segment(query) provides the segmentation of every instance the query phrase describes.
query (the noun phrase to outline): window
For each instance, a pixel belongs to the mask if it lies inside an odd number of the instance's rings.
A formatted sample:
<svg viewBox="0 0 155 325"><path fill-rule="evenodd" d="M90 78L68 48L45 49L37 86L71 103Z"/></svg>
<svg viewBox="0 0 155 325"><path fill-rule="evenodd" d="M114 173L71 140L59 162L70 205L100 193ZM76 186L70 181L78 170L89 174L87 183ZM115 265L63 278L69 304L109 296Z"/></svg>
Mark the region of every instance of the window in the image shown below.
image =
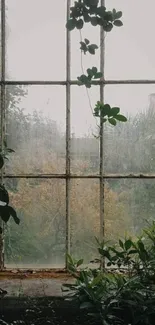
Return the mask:
<svg viewBox="0 0 155 325"><path fill-rule="evenodd" d="M9 192L11 204L15 207L21 220L19 227L11 221L5 226L0 246L0 268L64 268L66 264L65 253L70 253L78 258L83 257L88 264L96 255L95 236L114 241L125 232L136 236L146 222L154 219L155 211L155 138L154 132L155 118L155 49L152 36L155 5L153 0L149 0L149 18L145 13L146 2L142 0L133 1L113 0L106 1L109 8L116 8L123 11L124 27L117 29L106 35L97 28L89 26L81 32L93 42L101 45L96 55L81 59L79 48L80 35L78 30L72 33L66 32L65 25L72 0L45 1L41 0L1 0L1 147L7 140L7 145L16 151L9 156L2 178ZM98 123L93 116L91 109L99 99L121 108L122 113L128 116L128 122L114 127L105 125L101 132L102 136L98 138ZM76 79L81 73L81 68L86 69L95 65L104 73L105 80L94 86L87 92L84 87L79 87Z"/></svg>

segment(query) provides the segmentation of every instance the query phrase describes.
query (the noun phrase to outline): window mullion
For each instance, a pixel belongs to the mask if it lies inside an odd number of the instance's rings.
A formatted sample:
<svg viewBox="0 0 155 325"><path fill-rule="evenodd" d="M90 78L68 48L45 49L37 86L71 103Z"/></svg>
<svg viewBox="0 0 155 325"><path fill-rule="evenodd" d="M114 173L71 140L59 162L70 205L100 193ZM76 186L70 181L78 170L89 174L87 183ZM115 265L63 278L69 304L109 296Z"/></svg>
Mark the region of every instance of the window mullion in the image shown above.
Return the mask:
<svg viewBox="0 0 155 325"><path fill-rule="evenodd" d="M70 84L71 56L70 51L71 53L71 46L70 33L67 28L66 31L66 268L67 266L67 254L70 254L70 241L71 235L70 230L71 232L70 225L70 96L70 91L71 93ZM70 13L70 4L71 6L70 0L67 0L67 20L69 19Z"/></svg>
<svg viewBox="0 0 155 325"><path fill-rule="evenodd" d="M104 172L104 156L103 158L104 153L103 128L103 124L101 120L100 122L100 172L99 170L100 174L100 235L101 241L104 237L104 180L103 176ZM104 31L102 27L101 26L100 33L100 70L102 73L104 78L104 74L105 56L105 50ZM103 82L100 86L100 101L103 102L104 102L104 86ZM101 6L105 6L105 0L101 0Z"/></svg>
<svg viewBox="0 0 155 325"><path fill-rule="evenodd" d="M4 148L5 132L5 42L6 38L5 27L5 0L1 0L1 142L0 144L2 152ZM4 267L4 225L2 220L0 220L0 230L1 228L0 235L0 269L2 270ZM1 183L3 183L4 167L1 171Z"/></svg>

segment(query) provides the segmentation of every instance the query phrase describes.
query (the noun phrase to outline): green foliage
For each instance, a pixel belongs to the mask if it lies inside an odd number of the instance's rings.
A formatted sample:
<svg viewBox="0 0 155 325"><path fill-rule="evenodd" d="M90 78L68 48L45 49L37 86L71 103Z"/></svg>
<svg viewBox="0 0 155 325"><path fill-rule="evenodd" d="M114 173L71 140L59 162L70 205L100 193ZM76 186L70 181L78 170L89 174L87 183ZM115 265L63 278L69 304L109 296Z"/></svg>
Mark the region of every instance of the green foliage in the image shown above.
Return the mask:
<svg viewBox="0 0 155 325"><path fill-rule="evenodd" d="M0 216L3 222L7 223L11 217L11 215L17 225L18 224L20 223L19 217L18 219L16 212L12 207L8 205L9 203L9 195L7 191L4 186L4 185L1 184L0 187L0 202L1 200L0 209ZM4 165L4 159L8 159L7 156L10 153L14 152L14 150L10 148L7 147L7 144L5 140L4 142L4 150L0 149L0 169L2 169Z"/></svg>
<svg viewBox="0 0 155 325"><path fill-rule="evenodd" d="M79 82L80 80L80 85L84 85L88 88L91 88L91 81L94 80L101 78L103 75L102 73L98 71L96 67L92 67L92 69L88 68L87 71L87 75L84 75L84 74L77 78L78 80Z"/></svg>
<svg viewBox="0 0 155 325"><path fill-rule="evenodd" d="M74 2L74 6L70 7L70 17L66 24L66 28L70 31L74 30L75 28L79 29L83 28L85 23L89 23L93 26L98 26L102 27L105 32L110 32L114 26L121 27L123 24L120 19L122 16L122 12L115 9L111 11L107 11L107 9L103 6L99 6L99 0L79 0ZM119 114L119 108L111 108L110 105L104 105L103 103L97 102L96 106L94 110L94 116L101 117L101 121L104 123L108 121L111 125L116 126L117 120L121 122L126 122L127 120L125 116ZM93 79L99 79L103 77L102 73L98 71L96 67L91 68L93 69L87 68L87 75L83 74L79 77L77 77L78 81L80 82L79 85L83 85L87 88L91 88L91 83ZM89 53L95 56L95 52L99 47L95 44L90 44L90 41L86 38L80 42L80 49L84 54ZM105 110L107 110L107 114L105 114Z"/></svg>
<svg viewBox="0 0 155 325"><path fill-rule="evenodd" d="M88 44L91 42L87 39L84 39L84 43L83 41L80 42L81 46L80 48L83 53L86 54L88 52L93 55L95 55L95 50L99 48L98 47L96 44Z"/></svg>
<svg viewBox="0 0 155 325"><path fill-rule="evenodd" d="M100 117L103 123L105 123L107 121L111 124L115 126L117 124L117 120L122 122L126 122L127 120L127 118L119 113L120 112L120 108L118 107L112 107L108 104L103 104L103 103L98 101L94 109L94 116L96 117Z"/></svg>
<svg viewBox="0 0 155 325"><path fill-rule="evenodd" d="M114 25L115 26L119 27L123 25L122 21L120 19L122 16L122 12L120 11L117 12L114 8L112 11L107 11L107 9L103 6L99 6L99 1L95 0L94 1L90 0L87 1L83 0L84 1L79 0L74 2L74 7L73 5L70 9L70 18L67 22L66 26L70 31L76 29L74 28L81 29L82 29L85 23L89 23L90 22L92 26L99 26L103 27L104 31L109 32L113 29Z"/></svg>
<svg viewBox="0 0 155 325"><path fill-rule="evenodd" d="M75 269L75 264L72 264L72 258L68 255L68 266L76 280L74 284L68 284L63 286L63 291L68 291L71 299L78 299L80 304L80 308L85 310L103 324L109 325L118 324L126 325L130 324L139 325L153 325L155 320L155 312L154 308L155 298L155 222L149 228L144 229L140 237L134 241L132 238L119 239L118 244L111 246L97 240L98 247L98 251L100 255L100 263L104 258L107 262L107 266L113 266L120 270L119 274L112 272L113 268L108 271L108 269L99 267L94 269L85 268L73 271L73 266ZM121 269L125 271L121 274Z"/></svg>

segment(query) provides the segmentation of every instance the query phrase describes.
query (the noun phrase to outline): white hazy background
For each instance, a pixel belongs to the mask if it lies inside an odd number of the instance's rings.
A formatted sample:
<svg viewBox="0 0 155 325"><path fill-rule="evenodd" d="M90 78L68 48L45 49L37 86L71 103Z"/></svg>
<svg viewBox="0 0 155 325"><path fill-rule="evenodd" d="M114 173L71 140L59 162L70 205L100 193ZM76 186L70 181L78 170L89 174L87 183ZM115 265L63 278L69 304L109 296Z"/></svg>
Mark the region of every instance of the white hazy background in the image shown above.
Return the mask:
<svg viewBox="0 0 155 325"><path fill-rule="evenodd" d="M7 77L11 80L65 80L66 76L66 28L65 30L67 0L7 0L7 26L8 30L7 49ZM129 0L107 0L106 5L109 10L114 9L123 11L123 19L124 26L120 28L115 27L112 32L106 34L105 79L155 79L155 55L154 32L154 24L155 0ZM64 133L65 129L66 108L65 95L65 86L29 86L27 96L20 102L20 107L25 109L25 113L31 113L35 110L42 111L45 115L50 117L58 123ZM155 93L155 85L111 85L105 87L105 101L112 105L120 106L122 113L135 114L148 108L149 101L148 97L150 93ZM82 136L90 134L95 129L96 124L91 111L86 91L84 87L72 86L71 107L72 111L71 118L71 130L77 136ZM72 31L71 36L72 43L71 50L71 78L75 79L82 74L81 67L81 57L79 47L80 36L78 31ZM99 44L99 29L88 24L82 31L83 38L88 38L91 42ZM99 52L94 56L87 55L83 62L84 71L89 67L95 66L100 67ZM91 101L93 106L99 98L99 87L93 87L89 90Z"/></svg>

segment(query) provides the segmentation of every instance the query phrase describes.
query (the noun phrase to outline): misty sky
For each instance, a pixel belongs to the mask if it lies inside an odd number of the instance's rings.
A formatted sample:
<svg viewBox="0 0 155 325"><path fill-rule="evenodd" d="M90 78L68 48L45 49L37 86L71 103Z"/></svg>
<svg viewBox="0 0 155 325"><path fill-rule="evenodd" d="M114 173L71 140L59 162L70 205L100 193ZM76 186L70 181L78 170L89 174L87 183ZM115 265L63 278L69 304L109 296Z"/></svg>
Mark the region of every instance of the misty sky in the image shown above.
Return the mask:
<svg viewBox="0 0 155 325"><path fill-rule="evenodd" d="M65 80L66 68L66 32L65 28L66 18L66 0L7 0L6 2L8 9L7 16L8 30L7 53L7 67L9 79L16 80ZM155 79L155 58L154 29L155 0L137 0L107 0L107 6L110 10L114 8L123 11L123 20L124 26L120 28L115 27L113 31L106 35L106 48L105 75L106 79ZM35 109L43 111L60 125L64 131L65 121L65 87L61 86L30 86L27 97L22 100L21 106L27 112L31 112ZM149 94L155 92L155 85L123 85L118 86L105 86L105 100L112 105L119 106L124 114L128 112L134 114L138 111L142 111L148 107L148 98ZM72 110L71 120L72 124L72 132L79 136L90 133L95 125L95 121L92 115L87 96L86 91L84 87L72 86L71 106ZM80 57L79 44L80 38L79 31L73 31L71 35L72 41L72 46L71 75L73 79L82 74ZM82 36L88 38L93 43L99 44L99 29L88 24L82 31ZM99 68L99 53L94 56L88 56L84 58L83 63L84 70L95 65ZM90 94L92 105L99 99L99 87L91 87Z"/></svg>

